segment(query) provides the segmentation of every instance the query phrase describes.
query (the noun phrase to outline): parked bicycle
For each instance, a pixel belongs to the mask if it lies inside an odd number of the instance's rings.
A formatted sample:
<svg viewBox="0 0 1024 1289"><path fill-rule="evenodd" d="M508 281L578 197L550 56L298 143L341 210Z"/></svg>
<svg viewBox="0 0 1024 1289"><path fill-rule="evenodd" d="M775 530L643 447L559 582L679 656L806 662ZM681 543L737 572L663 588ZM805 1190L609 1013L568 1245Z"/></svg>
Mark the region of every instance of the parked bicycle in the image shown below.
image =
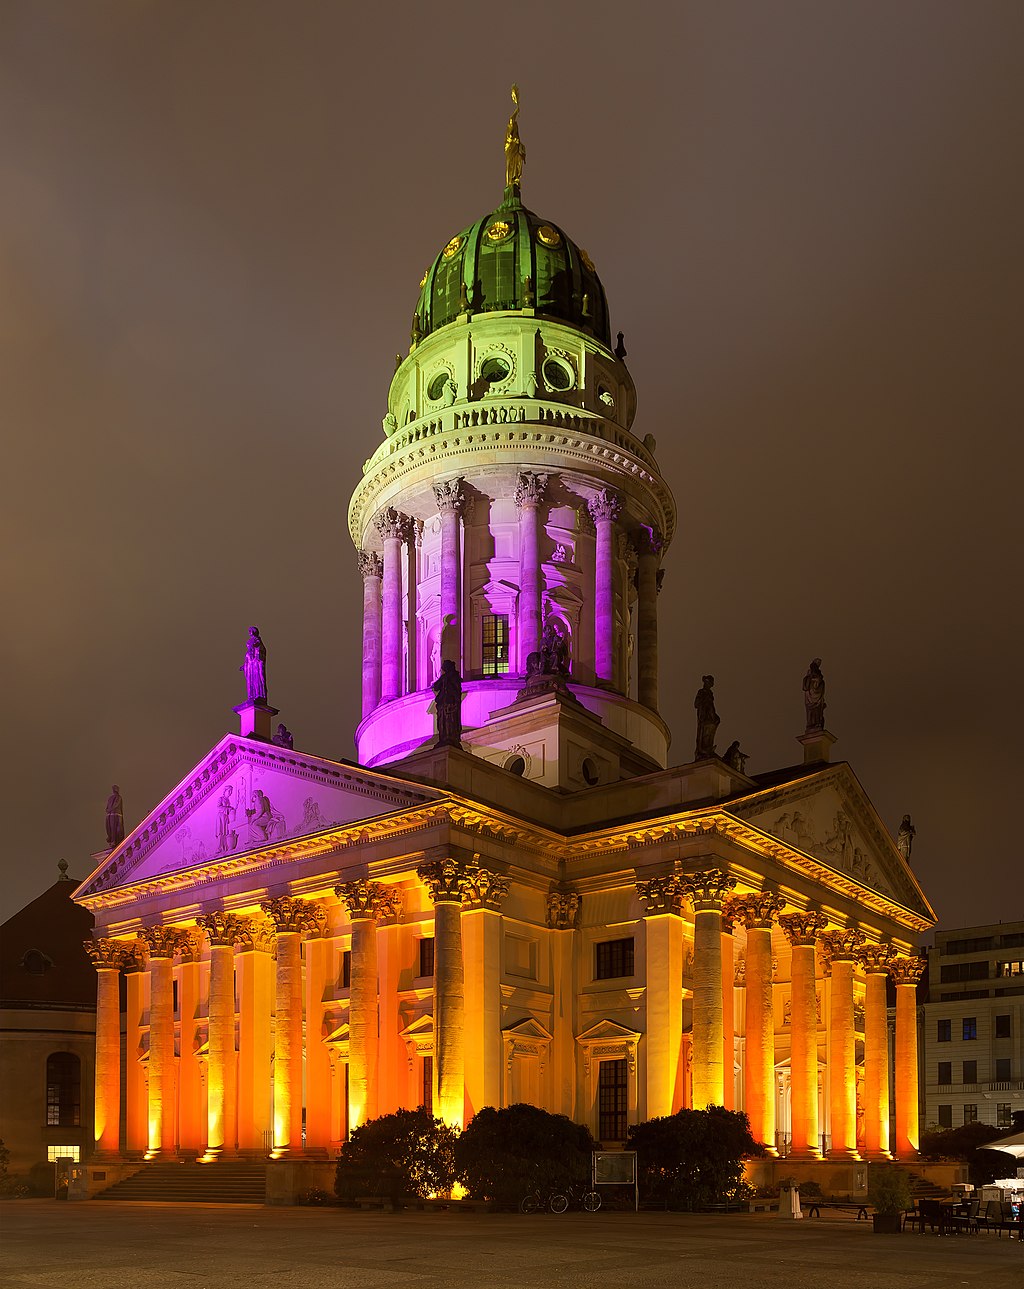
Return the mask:
<svg viewBox="0 0 1024 1289"><path fill-rule="evenodd" d="M600 1209L602 1201L600 1193L595 1190L585 1190L581 1188L568 1187L565 1191L553 1194L550 1198L549 1205L552 1212L558 1214L565 1213L570 1206L578 1207L587 1212L596 1212Z"/></svg>

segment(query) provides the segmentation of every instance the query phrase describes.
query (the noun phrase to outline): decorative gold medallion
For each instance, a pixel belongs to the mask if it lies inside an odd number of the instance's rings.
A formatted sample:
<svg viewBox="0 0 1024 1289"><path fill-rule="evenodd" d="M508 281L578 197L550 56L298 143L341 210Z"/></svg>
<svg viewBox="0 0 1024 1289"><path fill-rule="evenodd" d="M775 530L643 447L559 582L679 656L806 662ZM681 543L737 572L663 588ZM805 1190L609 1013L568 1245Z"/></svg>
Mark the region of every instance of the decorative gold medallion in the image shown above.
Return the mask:
<svg viewBox="0 0 1024 1289"><path fill-rule="evenodd" d="M580 248L580 257L584 265L589 272L596 274L596 269L586 249Z"/></svg>
<svg viewBox="0 0 1024 1289"><path fill-rule="evenodd" d="M421 289L425 286L429 273L429 266L425 271L419 283Z"/></svg>
<svg viewBox="0 0 1024 1289"><path fill-rule="evenodd" d="M460 235L455 235L445 247L442 254L445 259L450 259L456 255L463 247L465 239Z"/></svg>
<svg viewBox="0 0 1024 1289"><path fill-rule="evenodd" d="M486 235L489 240L495 242L505 239L511 233L511 224L503 220L496 220L487 230Z"/></svg>
<svg viewBox="0 0 1024 1289"><path fill-rule="evenodd" d="M561 244L561 237L557 230L546 224L540 226L537 231L537 237L545 246L556 247Z"/></svg>

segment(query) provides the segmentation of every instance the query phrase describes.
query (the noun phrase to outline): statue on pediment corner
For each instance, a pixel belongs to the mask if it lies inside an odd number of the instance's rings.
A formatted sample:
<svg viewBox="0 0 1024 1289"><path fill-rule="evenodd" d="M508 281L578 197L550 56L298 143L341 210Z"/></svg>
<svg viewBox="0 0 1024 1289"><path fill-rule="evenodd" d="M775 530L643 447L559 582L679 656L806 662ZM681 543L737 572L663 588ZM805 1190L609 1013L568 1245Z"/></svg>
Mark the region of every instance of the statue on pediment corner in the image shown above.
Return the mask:
<svg viewBox="0 0 1024 1289"><path fill-rule="evenodd" d="M906 813L903 817L899 826L896 839L896 846L904 860L910 862L912 851L913 842L916 835L916 829L912 823L910 814Z"/></svg>
<svg viewBox="0 0 1024 1289"><path fill-rule="evenodd" d="M244 660L239 669L244 675L247 701L265 703L267 699L266 660L266 649L257 626L251 626L246 644Z"/></svg>
<svg viewBox="0 0 1024 1289"><path fill-rule="evenodd" d="M745 774L745 768L748 758L748 754L743 753L738 740L734 740L729 746L724 754L723 759L728 766L739 773Z"/></svg>
<svg viewBox="0 0 1024 1289"><path fill-rule="evenodd" d="M123 802L118 785L113 785L105 806L105 827L107 844L109 848L114 848L124 840L125 832Z"/></svg>
<svg viewBox="0 0 1024 1289"><path fill-rule="evenodd" d="M804 697L807 732L825 729L824 713L826 707L825 698L825 682L821 669L821 658L814 658L810 663L802 684Z"/></svg>
<svg viewBox="0 0 1024 1289"><path fill-rule="evenodd" d="M715 707L713 690L714 676L709 674L702 677L702 686L695 696L694 703L696 714L696 729L695 760L703 760L715 756L715 739L720 720Z"/></svg>

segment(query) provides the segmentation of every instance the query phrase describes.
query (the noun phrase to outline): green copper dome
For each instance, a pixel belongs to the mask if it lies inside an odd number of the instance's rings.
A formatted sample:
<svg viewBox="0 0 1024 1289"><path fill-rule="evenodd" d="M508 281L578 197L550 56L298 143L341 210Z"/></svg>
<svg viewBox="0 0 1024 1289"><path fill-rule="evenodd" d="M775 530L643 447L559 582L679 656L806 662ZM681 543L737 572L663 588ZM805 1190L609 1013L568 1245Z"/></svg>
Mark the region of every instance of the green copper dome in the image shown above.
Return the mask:
<svg viewBox="0 0 1024 1289"><path fill-rule="evenodd" d="M609 320L605 292L589 256L557 226L522 206L517 184L506 188L504 202L494 211L453 236L437 256L423 278L413 326L414 342L454 321L460 314L531 309L539 316L553 318L591 333L610 348Z"/></svg>

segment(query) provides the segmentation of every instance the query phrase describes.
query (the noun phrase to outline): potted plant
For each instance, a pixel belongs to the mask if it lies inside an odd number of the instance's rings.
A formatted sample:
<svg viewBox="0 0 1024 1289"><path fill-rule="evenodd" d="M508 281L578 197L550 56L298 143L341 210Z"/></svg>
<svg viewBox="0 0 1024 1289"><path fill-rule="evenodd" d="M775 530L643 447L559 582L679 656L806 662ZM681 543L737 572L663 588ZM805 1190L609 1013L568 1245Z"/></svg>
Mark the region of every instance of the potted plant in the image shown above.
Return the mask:
<svg viewBox="0 0 1024 1289"><path fill-rule="evenodd" d="M891 1165L876 1165L869 1168L868 1183L868 1200L874 1210L872 1219L874 1233L898 1234L902 1229L902 1214L913 1206L913 1201L908 1174L901 1168Z"/></svg>

